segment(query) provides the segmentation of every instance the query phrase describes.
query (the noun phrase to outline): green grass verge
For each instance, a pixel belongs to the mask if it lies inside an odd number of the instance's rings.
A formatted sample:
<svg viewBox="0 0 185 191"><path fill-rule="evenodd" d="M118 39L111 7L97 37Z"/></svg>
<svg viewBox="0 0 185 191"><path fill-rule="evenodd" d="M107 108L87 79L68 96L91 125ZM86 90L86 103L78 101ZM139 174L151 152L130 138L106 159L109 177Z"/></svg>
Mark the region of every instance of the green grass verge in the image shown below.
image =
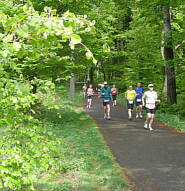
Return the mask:
<svg viewBox="0 0 185 191"><path fill-rule="evenodd" d="M59 139L63 139L64 141L63 145L61 145L61 155L63 156L62 165L63 163L63 168L58 176L51 181L47 181L47 175L43 175L38 184L37 191L107 191L122 191L127 188L124 182L124 177L121 170L119 166L115 161L111 153L105 143L101 134L98 129L96 125L83 110L80 106L81 102L82 102L80 93L73 99L69 99L68 94L65 88L60 87L58 90L58 96L57 101L61 111L62 118L59 120L55 111L44 111L42 117L44 120L45 128L49 131L56 135Z"/></svg>
<svg viewBox="0 0 185 191"><path fill-rule="evenodd" d="M158 110L157 111L155 115L155 120L160 121L160 122L173 128L179 130L183 132L185 132L185 120L184 120L178 115L166 113L161 112L160 109ZM124 98L124 94L119 94L117 99L119 103L120 103L125 107L127 107L126 99ZM144 109L143 111L143 115L146 116L146 113ZM135 108L134 109L135 111Z"/></svg>

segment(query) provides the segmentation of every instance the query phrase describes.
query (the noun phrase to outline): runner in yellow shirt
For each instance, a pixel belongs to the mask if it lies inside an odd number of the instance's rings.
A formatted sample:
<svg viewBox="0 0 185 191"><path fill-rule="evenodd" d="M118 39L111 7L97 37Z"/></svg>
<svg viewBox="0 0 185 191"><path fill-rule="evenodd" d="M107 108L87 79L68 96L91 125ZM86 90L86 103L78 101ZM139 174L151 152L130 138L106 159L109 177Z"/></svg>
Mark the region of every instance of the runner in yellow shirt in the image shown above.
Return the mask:
<svg viewBox="0 0 185 191"><path fill-rule="evenodd" d="M132 118L132 113L134 105L134 101L137 95L135 91L135 89L134 91L132 85L130 85L128 90L125 92L125 96L127 100L128 113L128 117L130 121Z"/></svg>

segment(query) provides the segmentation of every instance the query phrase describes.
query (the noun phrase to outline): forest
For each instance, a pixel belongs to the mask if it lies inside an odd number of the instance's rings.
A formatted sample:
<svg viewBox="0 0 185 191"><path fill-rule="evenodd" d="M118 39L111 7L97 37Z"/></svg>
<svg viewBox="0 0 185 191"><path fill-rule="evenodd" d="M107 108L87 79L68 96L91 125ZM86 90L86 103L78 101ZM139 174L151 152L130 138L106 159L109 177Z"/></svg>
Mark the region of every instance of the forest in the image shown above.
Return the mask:
<svg viewBox="0 0 185 191"><path fill-rule="evenodd" d="M35 183L39 175L50 170L52 175L63 167L53 159L59 157L58 145L62 143L43 128L43 122L40 118L41 112L39 108L51 110L56 110L57 117L62 119L62 114L56 102L56 86L68 83L72 72L80 83L89 78L91 84L95 85L106 80L110 85L115 84L120 92L124 92L131 83L134 87L140 81L146 91L148 83L153 83L161 101L159 112L175 115L184 120L185 112L185 5L183 0L155 0L151 1L143 0L0 0L0 100L0 126L8 128L8 133L1 132L0 151L0 183L0 189L21 190L28 188L34 190ZM39 148L35 147L39 141ZM32 161L27 159L32 156ZM38 175L32 172L38 171Z"/></svg>

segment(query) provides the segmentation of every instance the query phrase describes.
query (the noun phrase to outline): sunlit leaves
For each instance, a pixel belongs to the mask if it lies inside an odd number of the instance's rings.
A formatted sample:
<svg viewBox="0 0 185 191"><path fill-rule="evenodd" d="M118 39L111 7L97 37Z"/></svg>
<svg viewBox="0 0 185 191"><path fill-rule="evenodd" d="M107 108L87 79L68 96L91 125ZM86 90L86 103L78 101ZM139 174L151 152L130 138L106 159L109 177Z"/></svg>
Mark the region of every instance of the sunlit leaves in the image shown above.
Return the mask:
<svg viewBox="0 0 185 191"><path fill-rule="evenodd" d="M75 34L74 33L71 37L71 43L76 44L80 44L81 42L81 37L79 35Z"/></svg>
<svg viewBox="0 0 185 191"><path fill-rule="evenodd" d="M56 11L48 7L40 14L34 10L30 3L23 5L23 12L19 14L11 15L0 13L0 38L1 42L0 49L0 74L1 78L0 87L0 115L1 113L0 125L10 129L9 136L4 137L4 139L0 144L0 167L1 177L0 188L15 190L22 190L26 187L27 190L34 190L34 185L42 173L47 171L50 175L58 169L63 169L57 163L56 158L61 157L56 147L58 143L53 137L52 133L47 133L43 131L41 122L39 116L38 106L58 111L60 109L55 103L55 86L51 79L56 78L55 73L61 70L68 78L68 73L63 69L68 60L70 59L71 49L80 48L84 47L85 51L91 51L87 47L82 45L82 41L81 34L89 32L85 28L91 28L95 23L87 20L81 16L78 17L68 11L60 16L56 16ZM91 53L91 58L92 62L96 63L95 59ZM64 55L60 52L64 50L69 50ZM58 117L63 117L58 112ZM74 68L75 66L69 66Z"/></svg>

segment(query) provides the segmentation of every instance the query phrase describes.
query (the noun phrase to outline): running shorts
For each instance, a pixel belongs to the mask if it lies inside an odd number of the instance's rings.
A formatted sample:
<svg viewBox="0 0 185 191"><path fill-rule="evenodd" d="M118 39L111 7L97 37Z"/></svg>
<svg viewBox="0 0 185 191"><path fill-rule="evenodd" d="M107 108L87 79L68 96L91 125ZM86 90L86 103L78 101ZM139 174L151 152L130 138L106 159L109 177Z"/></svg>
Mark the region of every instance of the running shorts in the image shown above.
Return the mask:
<svg viewBox="0 0 185 191"><path fill-rule="evenodd" d="M87 95L88 99L92 99L93 95Z"/></svg>
<svg viewBox="0 0 185 191"><path fill-rule="evenodd" d="M133 111L134 104L134 100L132 101L127 100L127 105L128 109L132 109Z"/></svg>
<svg viewBox="0 0 185 191"><path fill-rule="evenodd" d="M113 101L116 100L117 96L118 95L112 95Z"/></svg>
<svg viewBox="0 0 185 191"><path fill-rule="evenodd" d="M105 106L110 105L110 101L103 101L103 106Z"/></svg>
<svg viewBox="0 0 185 191"><path fill-rule="evenodd" d="M146 113L155 114L156 110L156 108L152 109L146 108Z"/></svg>
<svg viewBox="0 0 185 191"><path fill-rule="evenodd" d="M138 106L142 105L142 99L140 98L141 99L136 98L135 101L136 106Z"/></svg>

